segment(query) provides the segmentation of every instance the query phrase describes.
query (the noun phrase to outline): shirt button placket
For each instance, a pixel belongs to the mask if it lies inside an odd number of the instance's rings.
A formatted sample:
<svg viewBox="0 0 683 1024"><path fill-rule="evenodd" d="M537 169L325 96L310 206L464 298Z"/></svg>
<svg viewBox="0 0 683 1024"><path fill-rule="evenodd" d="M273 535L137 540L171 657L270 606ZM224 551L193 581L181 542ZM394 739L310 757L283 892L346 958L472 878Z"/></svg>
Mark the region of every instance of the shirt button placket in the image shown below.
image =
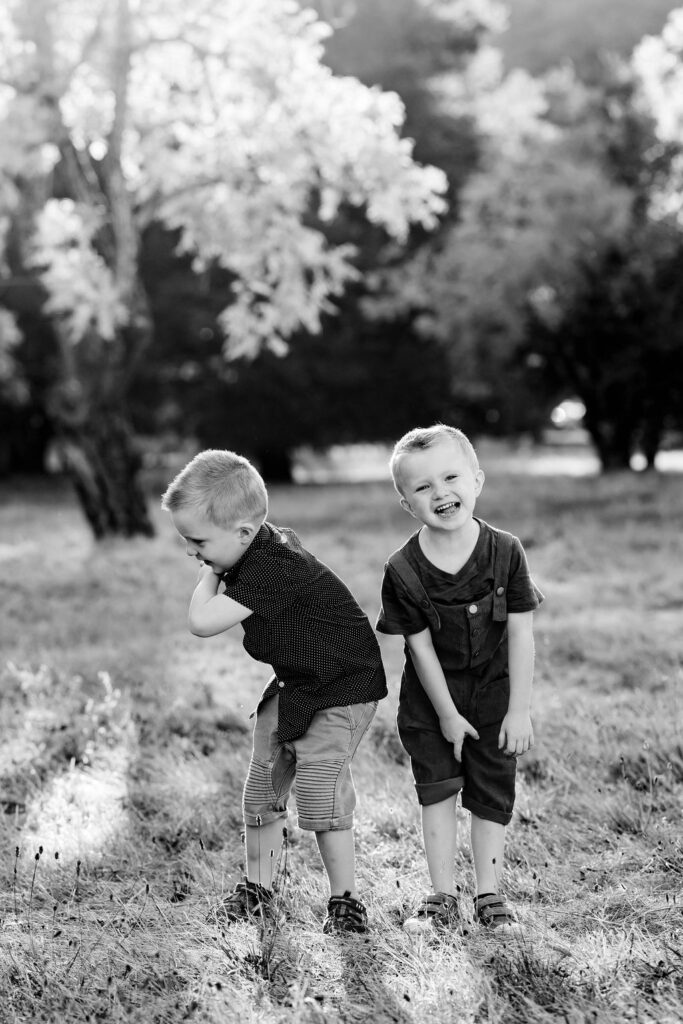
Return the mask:
<svg viewBox="0 0 683 1024"><path fill-rule="evenodd" d="M468 606L468 611L469 615L473 617L477 614L478 610L478 606L474 603ZM471 626L471 634L472 638L476 637L479 631L475 628L472 628L473 624ZM478 648L472 651L472 656L477 657L480 652Z"/></svg>

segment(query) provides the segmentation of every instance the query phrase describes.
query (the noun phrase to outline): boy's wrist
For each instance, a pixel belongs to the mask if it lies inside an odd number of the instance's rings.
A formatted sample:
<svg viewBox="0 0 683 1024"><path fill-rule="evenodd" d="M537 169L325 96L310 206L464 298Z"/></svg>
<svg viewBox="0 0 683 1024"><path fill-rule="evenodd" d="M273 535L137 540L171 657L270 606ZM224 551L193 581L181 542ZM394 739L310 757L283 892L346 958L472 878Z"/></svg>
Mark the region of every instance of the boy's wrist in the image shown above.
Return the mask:
<svg viewBox="0 0 683 1024"><path fill-rule="evenodd" d="M446 709L438 715L440 721L447 721L455 719L459 720L463 717L454 705L451 709Z"/></svg>

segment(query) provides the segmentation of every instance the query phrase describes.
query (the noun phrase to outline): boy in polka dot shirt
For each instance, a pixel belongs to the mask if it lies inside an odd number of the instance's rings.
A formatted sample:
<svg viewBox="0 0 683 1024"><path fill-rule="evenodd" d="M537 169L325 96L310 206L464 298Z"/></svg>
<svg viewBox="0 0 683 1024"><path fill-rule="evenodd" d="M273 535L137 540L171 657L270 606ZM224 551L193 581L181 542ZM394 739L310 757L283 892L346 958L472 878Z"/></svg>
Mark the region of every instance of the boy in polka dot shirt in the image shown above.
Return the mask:
<svg viewBox="0 0 683 1024"><path fill-rule="evenodd" d="M323 931L365 932L368 916L355 888L353 814L356 798L350 765L359 743L374 717L378 701L388 693L378 645L370 623L342 580L304 548L293 531L267 522L268 499L264 481L248 460L228 450L208 450L197 454L170 484L161 501L186 545L187 554L202 563L189 609L189 628L195 635L209 637L242 623L244 649L255 659L269 664L274 672L259 701L254 729L252 756L243 793L247 870L246 877L220 905L219 912L229 921L261 918L273 911L273 872L282 840L287 804L294 778L299 826L314 832L331 889Z"/></svg>
<svg viewBox="0 0 683 1024"><path fill-rule="evenodd" d="M378 631L405 637L405 658L397 720L401 740L409 755L422 815L423 840L432 889L403 927L410 931L460 924L454 868L457 845L456 804L458 793L471 815L471 845L477 884L474 915L481 924L494 929L517 925L516 916L500 892L505 833L514 805L516 760L534 744L530 710L534 655L532 617L543 597L530 577L522 545L516 537L492 527L472 515L485 479L473 447L461 430L441 424L408 432L394 447L390 467L402 507L422 525L385 565Z"/></svg>

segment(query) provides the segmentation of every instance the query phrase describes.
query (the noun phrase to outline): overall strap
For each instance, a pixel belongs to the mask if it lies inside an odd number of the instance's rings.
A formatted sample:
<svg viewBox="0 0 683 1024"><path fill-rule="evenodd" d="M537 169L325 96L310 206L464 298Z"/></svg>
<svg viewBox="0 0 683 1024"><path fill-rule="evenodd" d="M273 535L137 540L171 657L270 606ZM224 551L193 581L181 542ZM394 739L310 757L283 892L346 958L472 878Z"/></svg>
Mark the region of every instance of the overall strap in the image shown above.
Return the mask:
<svg viewBox="0 0 683 1024"><path fill-rule="evenodd" d="M418 576L406 558L400 548L390 556L387 564L391 567L405 589L409 597L420 606L426 617L430 627L435 631L439 631L441 627L440 617Z"/></svg>
<svg viewBox="0 0 683 1024"><path fill-rule="evenodd" d="M509 533L499 530L494 530L494 582L493 621L507 621L507 608L506 593L509 575L511 557L514 544L514 537Z"/></svg>

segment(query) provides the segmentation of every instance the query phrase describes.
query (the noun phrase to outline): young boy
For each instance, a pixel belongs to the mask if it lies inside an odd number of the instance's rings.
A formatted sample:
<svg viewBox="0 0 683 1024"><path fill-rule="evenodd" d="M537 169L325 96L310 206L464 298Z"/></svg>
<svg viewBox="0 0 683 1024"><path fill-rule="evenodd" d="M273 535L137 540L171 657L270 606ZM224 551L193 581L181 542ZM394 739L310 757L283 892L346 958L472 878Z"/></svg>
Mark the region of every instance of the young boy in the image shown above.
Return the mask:
<svg viewBox="0 0 683 1024"><path fill-rule="evenodd" d="M354 871L353 811L356 799L350 764L359 742L373 719L378 701L388 693L377 640L366 617L344 584L331 570L303 548L294 531L267 523L267 491L260 475L248 460L230 451L206 450L197 455L170 484L161 501L186 545L186 553L202 563L190 604L189 627L195 635L208 637L243 624L245 649L254 659L270 664L275 673L262 693L256 714L252 756L243 793L247 868L246 877L223 902L221 909L229 921L265 916L272 908L273 872L282 839L287 803L295 776L299 827L314 831L331 890L323 931L365 932L368 914L356 891Z"/></svg>
<svg viewBox="0 0 683 1024"><path fill-rule="evenodd" d="M455 874L457 793L462 793L462 806L471 812L471 844L476 877L475 918L492 929L516 924L516 917L500 891L505 829L511 818L515 792L516 759L534 744L530 707L534 655L532 614L543 598L530 577L520 540L472 516L485 480L469 438L456 428L440 424L410 431L394 447L390 467L402 507L423 525L386 563L378 631L405 636L405 661L398 708L398 732L410 759L422 815L423 842L433 890L403 926L411 932L439 924L458 924Z"/></svg>

